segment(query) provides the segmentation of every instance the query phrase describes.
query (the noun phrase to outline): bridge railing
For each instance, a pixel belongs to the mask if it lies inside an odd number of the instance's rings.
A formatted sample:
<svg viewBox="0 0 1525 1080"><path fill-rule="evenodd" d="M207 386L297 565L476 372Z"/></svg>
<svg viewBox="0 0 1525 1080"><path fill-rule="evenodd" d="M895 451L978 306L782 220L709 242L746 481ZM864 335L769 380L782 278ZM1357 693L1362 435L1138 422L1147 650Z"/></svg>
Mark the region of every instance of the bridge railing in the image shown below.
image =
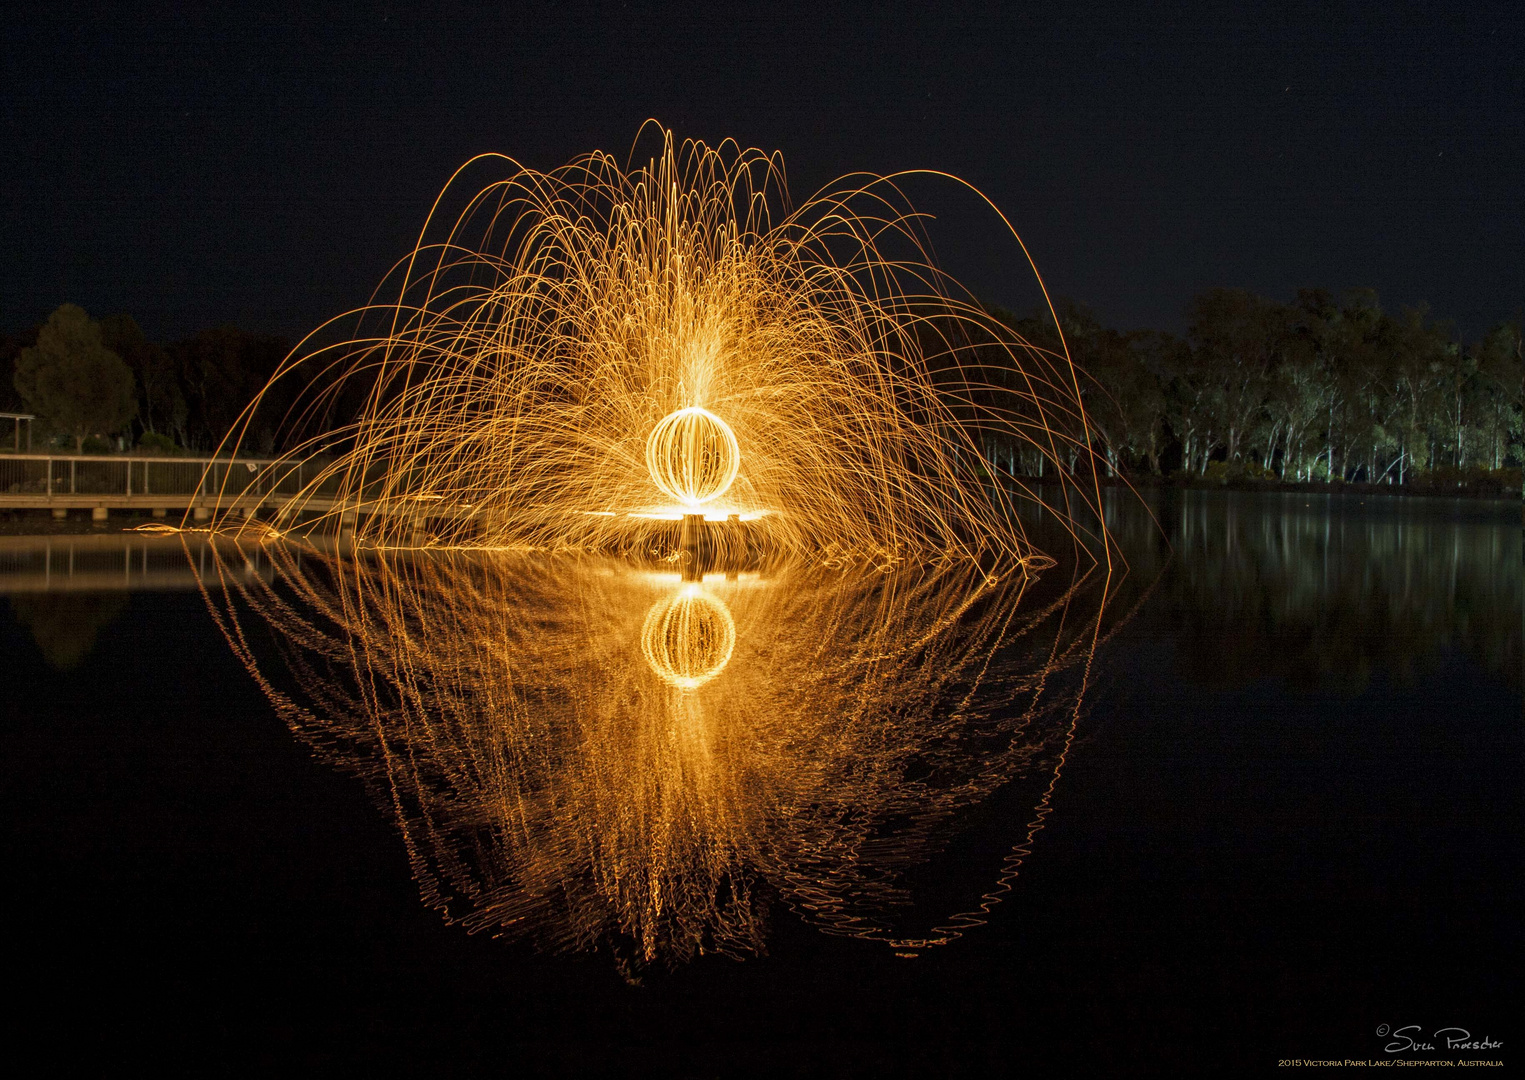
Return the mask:
<svg viewBox="0 0 1525 1080"><path fill-rule="evenodd" d="M149 499L157 495L179 500L247 499L251 496L294 496L307 488L309 495L327 500L339 493L340 476L322 477L328 459L312 458L301 461L257 459L197 458L138 458L131 456L39 455L0 455L0 497L47 500L102 496L106 499Z"/></svg>
<svg viewBox="0 0 1525 1080"><path fill-rule="evenodd" d="M29 496L41 498L96 497L146 498L156 495L185 498L246 498L250 496L295 495L321 476L326 459L291 460L4 454L0 456L0 496ZM338 492L339 477L327 477L310 494L330 498Z"/></svg>
<svg viewBox="0 0 1525 1080"><path fill-rule="evenodd" d="M334 510L373 513L382 505L408 507L409 475L392 473L389 461L369 461L362 475L328 472L335 459L326 456L301 459L272 459L0 454L0 507L64 510L86 507L104 511L110 508L195 509L198 515L219 509L249 511L257 506L290 512Z"/></svg>

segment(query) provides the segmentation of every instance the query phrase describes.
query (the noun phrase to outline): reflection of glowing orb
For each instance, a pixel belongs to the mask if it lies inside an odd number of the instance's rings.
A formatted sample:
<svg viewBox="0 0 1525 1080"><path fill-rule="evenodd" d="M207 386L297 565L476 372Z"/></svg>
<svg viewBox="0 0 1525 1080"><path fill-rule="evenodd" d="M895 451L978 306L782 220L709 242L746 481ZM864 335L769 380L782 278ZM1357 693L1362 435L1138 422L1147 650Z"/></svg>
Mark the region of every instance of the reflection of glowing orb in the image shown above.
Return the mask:
<svg viewBox="0 0 1525 1080"><path fill-rule="evenodd" d="M730 486L739 471L740 451L734 433L725 421L702 407L691 406L669 414L653 429L646 442L646 463L652 479L665 494L688 506L696 506L714 499Z"/></svg>
<svg viewBox="0 0 1525 1080"><path fill-rule="evenodd" d="M721 672L730 660L737 639L734 622L726 604L694 587L688 587L676 595L652 606L644 621L641 638L642 651L653 670L669 684L684 689L693 689L712 679Z"/></svg>

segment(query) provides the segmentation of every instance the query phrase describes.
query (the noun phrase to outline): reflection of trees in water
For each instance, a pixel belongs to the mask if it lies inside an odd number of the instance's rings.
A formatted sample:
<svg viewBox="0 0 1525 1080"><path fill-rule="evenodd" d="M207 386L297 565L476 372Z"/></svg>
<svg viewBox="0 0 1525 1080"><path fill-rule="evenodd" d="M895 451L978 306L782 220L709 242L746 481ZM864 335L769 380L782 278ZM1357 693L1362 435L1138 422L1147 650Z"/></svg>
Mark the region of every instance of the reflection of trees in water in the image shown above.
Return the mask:
<svg viewBox="0 0 1525 1080"><path fill-rule="evenodd" d="M1520 687L1522 585L1519 529L1485 520L1449 520L1436 513L1402 507L1329 509L1327 502L1296 497L1247 498L1183 492L1156 510L1177 554L1166 573L1169 616L1181 635L1178 661L1190 680L1229 687L1272 675L1298 686L1358 693L1377 672L1403 681L1413 679L1448 649L1464 650L1516 688ZM1118 536L1126 550L1137 550L1124 536Z"/></svg>
<svg viewBox="0 0 1525 1080"><path fill-rule="evenodd" d="M479 554L400 560L286 562L287 579L298 597L255 583L241 595L275 630L296 690L277 690L245 643L243 605L213 610L301 739L368 780L395 813L426 900L471 929L525 936L556 950L609 944L636 963L763 949L767 900L775 896L828 931L889 941L900 948L946 943L983 914L957 916L907 945L905 871L927 860L956 828L958 815L1016 776L1052 774L1074 723L1098 615L1065 618L1069 596L1019 575L993 581L977 570L903 573L809 571L688 582L606 561Z"/></svg>
<svg viewBox="0 0 1525 1080"><path fill-rule="evenodd" d="M19 623L28 628L49 665L60 671L68 671L76 667L93 649L99 632L117 618L126 606L128 594L124 592L57 592L14 594L8 599Z"/></svg>

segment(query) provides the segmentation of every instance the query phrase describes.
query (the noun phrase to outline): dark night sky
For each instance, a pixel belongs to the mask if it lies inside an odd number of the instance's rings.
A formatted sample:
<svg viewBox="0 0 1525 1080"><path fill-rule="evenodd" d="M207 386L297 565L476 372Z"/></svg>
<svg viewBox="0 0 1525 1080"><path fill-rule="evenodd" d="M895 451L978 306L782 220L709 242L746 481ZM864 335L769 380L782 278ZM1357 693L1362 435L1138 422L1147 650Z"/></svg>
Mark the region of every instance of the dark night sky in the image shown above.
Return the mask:
<svg viewBox="0 0 1525 1080"><path fill-rule="evenodd" d="M890 7L574 6L305 5L301 16L237 5L218 15L136 5L118 17L73 14L54 4L7 16L0 104L1 329L20 329L69 299L98 314L127 309L152 337L169 338L222 322L294 334L363 301L392 262L410 248L432 198L458 163L489 149L547 169L594 147L624 154L642 120L653 116L683 135L784 151L796 199L846 171L930 168L957 173L983 189L1014 219L1054 291L1088 302L1109 325L1182 328L1188 298L1206 285L1241 285L1287 300L1298 285L1375 286L1390 309L1425 299L1469 338L1515 310L1522 300L1522 4L1508 3L1195 9L1139 3L1104 10L1018 4L964 10L927 3L914 15ZM985 298L1026 310L1036 297L1018 251L996 233L997 222L949 183L916 185L917 205L940 216L934 235L942 262Z"/></svg>

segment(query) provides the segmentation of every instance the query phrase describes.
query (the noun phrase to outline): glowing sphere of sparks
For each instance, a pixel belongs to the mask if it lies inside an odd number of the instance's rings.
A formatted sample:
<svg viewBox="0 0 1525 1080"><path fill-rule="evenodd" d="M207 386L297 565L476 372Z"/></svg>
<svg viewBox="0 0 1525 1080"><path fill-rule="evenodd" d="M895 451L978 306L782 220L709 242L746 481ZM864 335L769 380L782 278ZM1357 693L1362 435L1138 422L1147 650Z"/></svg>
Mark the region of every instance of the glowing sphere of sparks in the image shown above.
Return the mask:
<svg viewBox="0 0 1525 1080"><path fill-rule="evenodd" d="M693 689L711 680L727 666L737 641L734 621L725 603L690 585L676 595L652 606L644 621L641 637L642 650L649 665L668 684L681 689Z"/></svg>
<svg viewBox="0 0 1525 1080"><path fill-rule="evenodd" d="M686 506L695 507L712 500L727 490L737 475L740 464L740 451L734 432L724 420L702 407L691 406L672 413L661 420L648 436L646 447L646 462L651 478L662 492Z"/></svg>

